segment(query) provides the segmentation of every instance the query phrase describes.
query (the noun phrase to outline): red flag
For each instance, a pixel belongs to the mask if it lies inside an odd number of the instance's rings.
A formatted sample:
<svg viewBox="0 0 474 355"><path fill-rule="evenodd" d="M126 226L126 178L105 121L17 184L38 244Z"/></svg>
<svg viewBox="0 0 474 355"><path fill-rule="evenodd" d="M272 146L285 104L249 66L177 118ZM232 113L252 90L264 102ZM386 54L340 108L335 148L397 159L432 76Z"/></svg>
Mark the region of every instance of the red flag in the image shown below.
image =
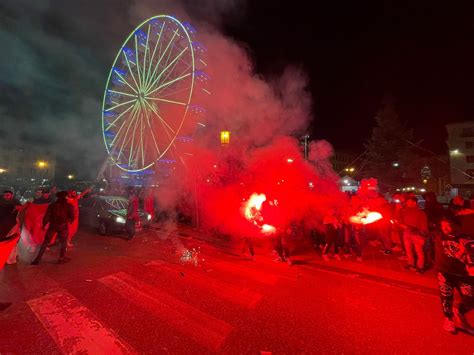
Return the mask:
<svg viewBox="0 0 474 355"><path fill-rule="evenodd" d="M5 264L13 249L16 245L19 239L19 235L18 234L14 234L13 236L7 238L0 241L0 270L2 270Z"/></svg>
<svg viewBox="0 0 474 355"><path fill-rule="evenodd" d="M42 229L43 218L49 205L50 204L36 204L30 203L25 209L24 214L24 218L22 232L22 241L26 243L29 246L40 246L44 239L46 231Z"/></svg>

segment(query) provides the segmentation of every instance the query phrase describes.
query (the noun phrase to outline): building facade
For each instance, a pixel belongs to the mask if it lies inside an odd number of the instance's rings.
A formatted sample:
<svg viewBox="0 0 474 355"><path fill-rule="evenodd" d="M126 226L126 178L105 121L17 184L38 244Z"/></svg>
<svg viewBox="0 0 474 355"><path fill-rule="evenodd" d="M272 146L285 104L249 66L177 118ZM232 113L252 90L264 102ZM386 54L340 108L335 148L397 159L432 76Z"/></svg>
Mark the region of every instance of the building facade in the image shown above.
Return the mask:
<svg viewBox="0 0 474 355"><path fill-rule="evenodd" d="M55 153L51 150L41 146L31 145L23 145L21 146L0 146L0 182L4 184L9 184L17 186L34 185L40 185L47 181L51 181L55 178L56 162L56 158Z"/></svg>
<svg viewBox="0 0 474 355"><path fill-rule="evenodd" d="M474 196L474 121L467 121L465 122L449 124L446 126L448 134L447 144L449 148L450 168L450 182L452 187L459 190L459 194L468 197Z"/></svg>
<svg viewBox="0 0 474 355"><path fill-rule="evenodd" d="M334 171L340 175L355 175L357 167L351 164L355 161L356 155L352 153L348 152L340 151L335 151L335 152L331 159Z"/></svg>

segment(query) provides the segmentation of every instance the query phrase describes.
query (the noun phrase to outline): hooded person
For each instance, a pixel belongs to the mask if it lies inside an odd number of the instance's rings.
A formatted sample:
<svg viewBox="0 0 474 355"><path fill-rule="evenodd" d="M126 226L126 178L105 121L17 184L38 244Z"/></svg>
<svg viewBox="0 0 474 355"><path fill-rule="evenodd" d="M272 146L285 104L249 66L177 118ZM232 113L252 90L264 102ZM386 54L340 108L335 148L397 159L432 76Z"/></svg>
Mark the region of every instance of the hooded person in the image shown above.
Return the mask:
<svg viewBox="0 0 474 355"><path fill-rule="evenodd" d="M438 273L438 280L442 310L445 317L444 329L451 333L455 333L457 329L461 329L474 336L474 329L467 321L465 317L466 313L474 308L474 230L467 234L462 231L462 223L457 216L449 216L441 219L440 224L440 229L436 234L435 240L436 252L436 266ZM454 290L457 289L460 295L461 301L457 309L454 306Z"/></svg>
<svg viewBox="0 0 474 355"><path fill-rule="evenodd" d="M51 192L50 189L49 189L46 188L41 190L41 197L37 198L36 197L33 201L34 204L48 204L52 202Z"/></svg>
<svg viewBox="0 0 474 355"><path fill-rule="evenodd" d="M67 198L68 202L73 206L76 217L73 222L69 225L68 242L68 247L73 247L72 239L75 235L77 233L79 220L79 200L89 193L92 189L92 187L89 187L82 192L78 194L75 190L69 190Z"/></svg>
<svg viewBox="0 0 474 355"><path fill-rule="evenodd" d="M69 225L76 219L74 208L67 200L67 191L61 191L56 194L57 200L49 205L42 222L43 229L45 229L47 225L49 225L43 242L38 253L37 257L33 260L32 265L36 265L39 264L44 253L55 233L57 233L57 237L61 244L60 253L58 263L63 263L69 261L70 259L66 257Z"/></svg>
<svg viewBox="0 0 474 355"><path fill-rule="evenodd" d="M139 201L135 191L133 188L130 188L129 193L128 205L127 209L126 220L125 228L127 233L128 239L130 241L134 238L136 230L136 225L139 221Z"/></svg>
<svg viewBox="0 0 474 355"><path fill-rule="evenodd" d="M0 239L5 238L11 229L15 226L16 222L17 213L21 206L20 202L14 198L13 191L7 190L3 192L3 196L0 200Z"/></svg>

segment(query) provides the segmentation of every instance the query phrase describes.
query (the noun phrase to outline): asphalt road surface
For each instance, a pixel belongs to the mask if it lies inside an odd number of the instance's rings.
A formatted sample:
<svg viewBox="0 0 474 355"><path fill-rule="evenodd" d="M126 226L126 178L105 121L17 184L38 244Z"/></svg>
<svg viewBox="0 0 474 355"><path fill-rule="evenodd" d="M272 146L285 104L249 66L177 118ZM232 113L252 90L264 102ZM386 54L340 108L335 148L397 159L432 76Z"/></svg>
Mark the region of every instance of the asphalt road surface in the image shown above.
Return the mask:
<svg viewBox="0 0 474 355"><path fill-rule="evenodd" d="M0 354L58 354L62 353L99 354L199 354L214 353L239 354L353 353L362 354L400 353L473 354L474 338L464 334L450 335L442 329L443 318L436 295L395 286L373 278L365 279L347 273L316 267L307 262L290 266L273 262L271 256L259 256L255 262L232 255L199 240L181 237L175 233L148 230L141 233L130 243L116 236L100 236L91 231L80 231L75 241L76 245L70 253L71 262L60 265L55 263L58 251L53 249L45 255L44 262L38 266L20 264L5 267L0 288L0 300L12 301L14 305L0 314Z"/></svg>

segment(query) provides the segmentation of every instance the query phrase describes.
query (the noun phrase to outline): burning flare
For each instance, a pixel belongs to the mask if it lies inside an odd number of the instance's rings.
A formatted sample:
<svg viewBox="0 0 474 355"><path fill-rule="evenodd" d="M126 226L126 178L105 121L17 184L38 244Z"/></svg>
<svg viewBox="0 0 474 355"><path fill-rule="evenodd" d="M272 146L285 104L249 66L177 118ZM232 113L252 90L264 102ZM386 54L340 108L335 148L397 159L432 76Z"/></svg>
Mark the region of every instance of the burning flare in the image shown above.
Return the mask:
<svg viewBox="0 0 474 355"><path fill-rule="evenodd" d="M370 211L366 209L365 209L361 212L359 212L354 216L349 217L350 222L354 224L360 224L365 225L373 223L383 218L382 214L378 212L374 211Z"/></svg>
<svg viewBox="0 0 474 355"><path fill-rule="evenodd" d="M248 200L244 202L244 206L243 211L245 218L250 222L259 228L261 233L267 236L275 234L276 230L274 226L267 224L262 224L264 219L261 213L262 205L266 200L266 195L264 194L253 193Z"/></svg>

